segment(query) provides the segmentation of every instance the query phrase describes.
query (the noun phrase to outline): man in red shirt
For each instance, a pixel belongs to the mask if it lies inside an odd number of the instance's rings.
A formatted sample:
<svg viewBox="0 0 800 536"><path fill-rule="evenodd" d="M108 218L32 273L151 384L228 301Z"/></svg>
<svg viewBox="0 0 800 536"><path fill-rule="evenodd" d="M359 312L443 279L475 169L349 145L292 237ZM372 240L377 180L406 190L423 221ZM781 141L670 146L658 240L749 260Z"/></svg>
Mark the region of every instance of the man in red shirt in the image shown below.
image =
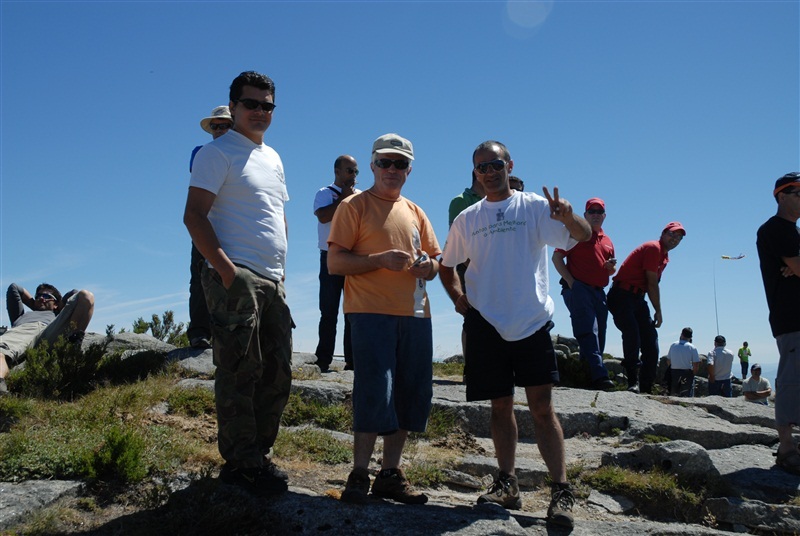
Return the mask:
<svg viewBox="0 0 800 536"><path fill-rule="evenodd" d="M608 311L604 289L608 284L610 276L617 269L613 243L603 231L602 226L606 216L604 200L597 198L591 198L586 203L584 216L592 228L592 238L585 242L580 242L568 251L556 249L552 256L554 267L561 276L562 296L570 313L574 335L579 344L581 359L589 364L593 389L609 390L614 388L614 383L610 380L603 362Z"/></svg>
<svg viewBox="0 0 800 536"><path fill-rule="evenodd" d="M664 228L659 240L646 242L635 249L626 259L613 279L614 283L608 294L608 308L612 315L615 324L622 334L624 365L628 378L629 391L649 393L655 380L659 352L657 329L663 322L661 307L659 284L661 276L669 261L668 252L678 246L687 233L679 222L670 222ZM652 319L645 295L649 298L654 310ZM639 355L641 349L641 361Z"/></svg>

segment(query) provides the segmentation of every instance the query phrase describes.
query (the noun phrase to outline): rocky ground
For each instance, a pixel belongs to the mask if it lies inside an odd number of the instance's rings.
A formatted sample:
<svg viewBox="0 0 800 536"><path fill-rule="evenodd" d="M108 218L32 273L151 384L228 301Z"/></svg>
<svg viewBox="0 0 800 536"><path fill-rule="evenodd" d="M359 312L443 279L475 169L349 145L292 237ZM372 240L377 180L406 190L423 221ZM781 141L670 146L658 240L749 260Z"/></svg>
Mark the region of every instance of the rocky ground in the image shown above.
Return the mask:
<svg viewBox="0 0 800 536"><path fill-rule="evenodd" d="M158 506L150 509L134 506L142 501L126 501L124 492L114 504L83 505L85 491L82 482L48 482L0 483L0 529L10 530L47 504L72 507L75 523L64 534L148 534L162 520L181 520L179 533L190 534L459 534L565 534L570 531L547 526L544 519L548 502L546 471L536 448L533 426L521 391L517 393L520 438L517 468L524 504L522 511L509 512L492 505L475 505L475 499L496 467L489 430L489 404L464 402L464 388L457 377L434 379L434 405L454 411L465 431L434 446L418 440L406 454L416 462L428 456L446 456L450 462L445 485L426 490L431 502L423 506L408 506L380 500L365 506L350 506L337 500L350 467L277 461L290 475L290 491L279 498L255 499L218 483L214 475L187 475L157 489L129 489L128 494L159 493L168 495ZM712 397L690 399L637 395L623 391L609 393L556 387L553 399L565 433L568 466L590 469L610 464L641 469L656 467L725 492L705 501L703 521L687 525L672 504L651 504L645 509L660 515L645 515L628 497L607 495L591 489L581 490L575 509L576 526L572 534L656 535L744 533L763 534L800 534L800 507L790 505L798 493L800 479L775 468L773 452L778 439L773 424L774 409L735 399ZM294 354L295 367L299 378L292 387L303 396L329 402L343 401L351 391L352 372L340 370L320 375L313 365L314 355ZM236 509L249 521L238 527L216 527L197 512L217 508ZM210 352L177 349L169 355L191 370L211 371ZM216 425L210 420L187 419L185 426L194 426L213 437ZM213 388L210 380L184 380L185 384ZM669 438L667 442L645 443L647 437ZM331 432L350 441L350 435ZM195 526L201 517L205 525Z"/></svg>

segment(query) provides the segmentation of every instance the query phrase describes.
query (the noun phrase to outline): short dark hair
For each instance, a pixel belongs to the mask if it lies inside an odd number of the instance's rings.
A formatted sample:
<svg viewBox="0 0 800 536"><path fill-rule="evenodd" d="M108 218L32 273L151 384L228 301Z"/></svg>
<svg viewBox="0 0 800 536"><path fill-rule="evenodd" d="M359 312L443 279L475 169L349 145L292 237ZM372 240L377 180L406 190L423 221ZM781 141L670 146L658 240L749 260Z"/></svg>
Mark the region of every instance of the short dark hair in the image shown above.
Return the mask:
<svg viewBox="0 0 800 536"><path fill-rule="evenodd" d="M693 332L692 328L688 327L684 327L686 328L683 328L681 333L681 337L687 339L691 341L691 340L693 336Z"/></svg>
<svg viewBox="0 0 800 536"><path fill-rule="evenodd" d="M43 292L47 292L54 295L59 306L62 300L62 296L58 289L52 285L48 283L42 283L37 286L35 293L36 296Z"/></svg>
<svg viewBox="0 0 800 536"><path fill-rule="evenodd" d="M510 160L510 154L506 146L502 143L498 141L492 140L488 140L483 142L477 146L473 153L472 159L474 164L476 153L483 150L494 150L496 146L496 148L500 149L501 154L506 161Z"/></svg>
<svg viewBox="0 0 800 536"><path fill-rule="evenodd" d="M339 169L342 163L349 160L353 159L351 156L347 155L341 155L336 158L334 165L334 169Z"/></svg>
<svg viewBox="0 0 800 536"><path fill-rule="evenodd" d="M231 102L237 102L240 98L242 94L244 86L252 86L264 90L268 90L271 95L275 98L275 84L268 76L254 71L245 71L234 79L230 87L229 98Z"/></svg>

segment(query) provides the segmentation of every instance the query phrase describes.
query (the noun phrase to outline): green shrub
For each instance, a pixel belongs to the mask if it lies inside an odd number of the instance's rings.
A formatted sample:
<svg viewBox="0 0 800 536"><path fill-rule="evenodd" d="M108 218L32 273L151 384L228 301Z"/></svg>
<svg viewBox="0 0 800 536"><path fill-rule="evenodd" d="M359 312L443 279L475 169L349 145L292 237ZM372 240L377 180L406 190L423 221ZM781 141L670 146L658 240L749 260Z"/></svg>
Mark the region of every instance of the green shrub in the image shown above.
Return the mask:
<svg viewBox="0 0 800 536"><path fill-rule="evenodd" d="M171 412L177 414L193 417L206 414L215 414L215 396L213 392L203 387L194 387L192 388L178 388L172 391L167 399L168 404Z"/></svg>
<svg viewBox="0 0 800 536"><path fill-rule="evenodd" d="M453 408L444 408L437 406L432 406L426 430L424 433L412 433L412 437L417 437L429 440L440 439L460 429L457 409Z"/></svg>
<svg viewBox="0 0 800 536"><path fill-rule="evenodd" d="M114 384L119 384L140 381L157 372L163 370L166 357L164 351L150 350L141 350L123 360L121 352L107 355L98 365L98 376Z"/></svg>
<svg viewBox="0 0 800 536"><path fill-rule="evenodd" d="M583 482L600 491L613 494L620 494L634 501L641 512L658 519L674 518L687 522L699 522L702 517L701 508L704 498L702 491L695 491L681 485L676 477L659 469L643 472L639 472L611 465L607 465L581 475Z"/></svg>
<svg viewBox="0 0 800 536"><path fill-rule="evenodd" d="M33 408L33 402L29 399L10 396L2 396L0 399L0 433L8 432L13 424L17 423L23 417L31 413Z"/></svg>
<svg viewBox="0 0 800 536"><path fill-rule="evenodd" d="M404 470L409 481L415 486L431 488L445 482L445 474L443 470L434 463L426 461L416 462L410 463Z"/></svg>
<svg viewBox="0 0 800 536"><path fill-rule="evenodd" d="M99 380L98 367L106 350L106 344L92 344L84 353L78 345L70 343L62 336L51 347L46 341L24 353L25 365L12 371L9 377L10 389L19 394L30 397L61 400L71 400L94 389Z"/></svg>
<svg viewBox="0 0 800 536"><path fill-rule="evenodd" d="M174 311L168 310L163 313L163 321L157 314L153 314L150 322L145 321L141 316L133 323L133 333L145 333L149 330L154 338L158 339L178 347L188 347L189 343L188 338L184 329L184 322L174 324Z"/></svg>
<svg viewBox="0 0 800 536"><path fill-rule="evenodd" d="M352 427L352 408L344 404L334 404L326 405L316 401L303 399L299 393L291 393L287 405L281 417L281 425L286 426L295 426L303 424L315 424L320 427L332 430L343 431L350 431Z"/></svg>
<svg viewBox="0 0 800 536"><path fill-rule="evenodd" d="M280 458L287 459L297 459L333 465L343 463L348 463L352 461L352 447L348 444L333 437L325 431L311 428L302 428L304 429L290 431L280 430L274 446L275 455Z"/></svg>
<svg viewBox="0 0 800 536"><path fill-rule="evenodd" d="M17 481L29 479L80 479L90 477L135 480L142 475L174 471L197 453L201 453L208 447L205 438L194 436L193 432L151 422L149 417L151 408L166 400L173 388L171 379L166 377L152 377L145 381L120 387L107 387L96 390L70 403L42 400L29 400L22 410L15 410L16 421L11 423L8 432L0 434L0 481ZM8 407L8 400L2 400L0 407Z"/></svg>
<svg viewBox="0 0 800 536"><path fill-rule="evenodd" d="M433 374L437 376L463 376L464 370L464 363L457 363L433 362Z"/></svg>
<svg viewBox="0 0 800 536"><path fill-rule="evenodd" d="M144 461L145 440L133 429L125 429L115 425L107 431L101 445L83 458L84 472L89 478L97 480L108 480L117 479L124 482L137 482L147 476L148 469Z"/></svg>

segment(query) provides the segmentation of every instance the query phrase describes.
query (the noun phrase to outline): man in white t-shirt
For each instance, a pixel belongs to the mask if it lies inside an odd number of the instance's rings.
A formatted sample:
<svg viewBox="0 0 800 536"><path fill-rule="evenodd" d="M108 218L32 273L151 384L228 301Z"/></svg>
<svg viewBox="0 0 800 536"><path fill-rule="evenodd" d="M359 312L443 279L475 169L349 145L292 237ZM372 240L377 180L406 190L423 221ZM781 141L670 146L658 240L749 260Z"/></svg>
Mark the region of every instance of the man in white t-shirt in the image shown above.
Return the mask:
<svg viewBox="0 0 800 536"><path fill-rule="evenodd" d="M754 363L751 367L751 374L749 378L742 383L743 395L747 401L764 405L769 405L768 398L772 394L770 382L761 376L761 367L758 363Z"/></svg>
<svg viewBox="0 0 800 536"><path fill-rule="evenodd" d="M721 335L717 335L714 340L714 349L707 354L709 390L709 395L718 395L730 398L732 394L731 382L734 354L726 349L726 338Z"/></svg>
<svg viewBox="0 0 800 536"><path fill-rule="evenodd" d="M317 358L316 364L322 372L327 372L332 361L335 344L340 302L344 287L345 276L330 274L327 267L328 241L332 220L337 208L343 200L360 191L354 187L359 171L356 159L349 155L341 155L335 160L334 169L335 179L332 184L319 190L315 196L313 208L318 221L318 246L320 250L320 264L319 279L320 283L319 298L320 320L318 330L319 339L315 354ZM344 348L345 370L353 370L352 346L349 321L345 315L345 322L343 344Z"/></svg>
<svg viewBox="0 0 800 536"><path fill-rule="evenodd" d="M689 326L682 330L679 340L670 346L667 356L667 360L671 368L671 394L676 396L685 397L694 397L694 378L699 368L700 359L697 349L692 345L693 331Z"/></svg>
<svg viewBox="0 0 800 536"><path fill-rule="evenodd" d="M197 154L194 162L184 217L184 222L195 245L207 262L202 269L202 282L212 322L219 451L225 462L219 478L225 483L238 486L258 497L287 491L286 474L276 468L268 456L276 438L282 412L288 400L291 384L292 321L283 284L287 246L287 233L284 205L288 198L282 161L276 151L264 144L263 139L273 117L275 90L274 82L264 74L248 71L240 74L231 84L229 108L234 122L233 130L206 145Z"/></svg>
<svg viewBox="0 0 800 536"><path fill-rule="evenodd" d="M514 164L505 145L496 141L485 141L473 152L473 167L487 197L462 211L453 221L442 258L442 282L458 312L464 316L467 400L492 400L491 429L499 467L499 476L478 502L493 502L506 508L519 509L522 503L515 474L515 457L518 432L514 412L514 385L525 388L535 428L536 441L554 483L547 521L569 527L574 525L571 511L574 500L566 476L563 432L553 407L551 395L553 384L559 381L557 363L550 334L554 304L548 293L548 245L566 250L591 237L591 229L587 221L573 212L571 205L554 189L553 198L544 187L545 198L530 192L511 191L509 177ZM462 288L453 268L468 259L471 265L465 273L466 290Z"/></svg>

